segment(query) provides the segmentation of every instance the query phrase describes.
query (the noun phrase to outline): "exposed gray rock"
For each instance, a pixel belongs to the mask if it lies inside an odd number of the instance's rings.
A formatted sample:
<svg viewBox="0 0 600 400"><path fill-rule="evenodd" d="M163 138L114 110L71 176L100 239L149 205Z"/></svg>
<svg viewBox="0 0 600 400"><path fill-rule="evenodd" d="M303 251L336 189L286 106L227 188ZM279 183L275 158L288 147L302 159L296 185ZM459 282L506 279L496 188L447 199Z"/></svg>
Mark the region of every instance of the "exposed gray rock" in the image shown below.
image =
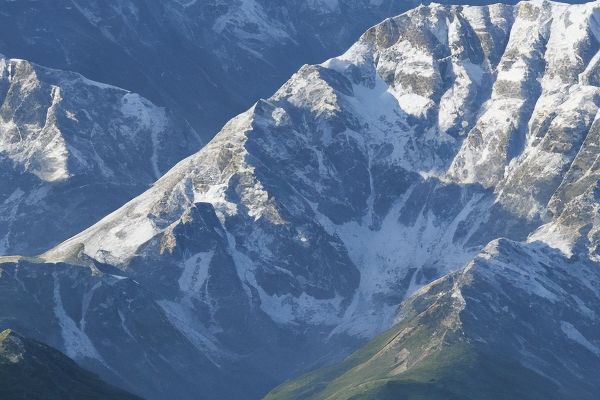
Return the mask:
<svg viewBox="0 0 600 400"><path fill-rule="evenodd" d="M258 98L268 96L305 62L315 63L338 53L353 43L365 29L387 17L393 16L417 4L415 0L343 0L327 1L281 0L166 0L162 1L132 0L59 0L51 3L2 0L0 18L0 52L11 58L21 58L58 69L77 71L94 80L108 83L139 93L156 104L171 109L179 118L187 120L206 142L211 139L227 120L246 109Z"/></svg>
<svg viewBox="0 0 600 400"><path fill-rule="evenodd" d="M0 58L0 175L2 182L0 189L0 254L15 254L33 255L45 250L83 229L143 191L157 178L183 157L200 147L200 139L190 127L174 119L170 113L138 95L118 88L88 80L78 74L44 68L25 61Z"/></svg>

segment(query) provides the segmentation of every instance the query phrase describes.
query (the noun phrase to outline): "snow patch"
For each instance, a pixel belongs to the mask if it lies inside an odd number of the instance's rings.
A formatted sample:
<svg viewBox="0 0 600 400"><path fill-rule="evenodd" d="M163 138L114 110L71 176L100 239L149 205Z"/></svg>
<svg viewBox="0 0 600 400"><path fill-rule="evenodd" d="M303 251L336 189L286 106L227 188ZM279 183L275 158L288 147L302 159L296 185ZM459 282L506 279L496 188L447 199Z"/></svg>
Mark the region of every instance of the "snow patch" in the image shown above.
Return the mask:
<svg viewBox="0 0 600 400"><path fill-rule="evenodd" d="M218 347L215 340L197 320L197 318L191 310L181 304L166 300L158 301L159 306L163 309L167 318L174 328L178 330L195 347L212 363L219 369L218 358L226 355Z"/></svg>
<svg viewBox="0 0 600 400"><path fill-rule="evenodd" d="M528 242L533 242L538 241L546 244L551 247L560 251L567 257L571 257L572 255L573 240L574 238L562 232L559 226L553 223L543 225L539 228L528 237Z"/></svg>
<svg viewBox="0 0 600 400"><path fill-rule="evenodd" d="M599 348L593 344L582 335L579 330L578 330L570 323L565 321L561 321L561 328L564 334L571 340L577 343L585 348L589 351L597 355L600 355L600 348Z"/></svg>
<svg viewBox="0 0 600 400"><path fill-rule="evenodd" d="M54 312L60 326L66 354L73 359L80 360L84 358L89 358L96 359L104 363L104 362L85 332L79 328L73 319L69 317L64 308L60 291L60 284L57 275L53 273L54 285Z"/></svg>
<svg viewBox="0 0 600 400"><path fill-rule="evenodd" d="M168 119L165 110L157 107L139 95L134 93L128 93L123 96L121 104L121 112L127 118L134 118L138 121L138 125L144 130L148 130L150 134L152 149L150 161L156 179L160 178L162 174L159 165L159 156L161 148L161 137L168 126ZM137 137L130 137L129 139L135 141L142 139ZM139 134L139 131L131 132L130 130L130 135Z"/></svg>
<svg viewBox="0 0 600 400"><path fill-rule="evenodd" d="M204 284L208 276L209 267L214 253L214 251L203 253L199 253L187 259L183 263L183 271L178 281L181 291L188 293L193 296L193 295L198 293Z"/></svg>

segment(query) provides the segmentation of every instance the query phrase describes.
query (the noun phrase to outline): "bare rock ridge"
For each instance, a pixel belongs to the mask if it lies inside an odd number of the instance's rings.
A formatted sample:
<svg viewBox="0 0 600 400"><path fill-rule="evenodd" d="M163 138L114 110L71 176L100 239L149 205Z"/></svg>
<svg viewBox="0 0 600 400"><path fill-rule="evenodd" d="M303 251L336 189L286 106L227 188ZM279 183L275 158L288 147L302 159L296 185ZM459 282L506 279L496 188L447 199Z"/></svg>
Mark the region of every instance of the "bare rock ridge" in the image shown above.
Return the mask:
<svg viewBox="0 0 600 400"><path fill-rule="evenodd" d="M393 16L417 4L414 0L347 0L323 1L287 0L274 2L269 0L165 0L158 2L139 0L58 0L51 3L2 0L0 19L0 52L11 58L20 58L54 68L79 72L91 79L124 88L141 95L159 106L168 108L192 126L206 142L232 117L246 109L258 98L269 95L304 62L318 62L347 48L366 29L386 17Z"/></svg>

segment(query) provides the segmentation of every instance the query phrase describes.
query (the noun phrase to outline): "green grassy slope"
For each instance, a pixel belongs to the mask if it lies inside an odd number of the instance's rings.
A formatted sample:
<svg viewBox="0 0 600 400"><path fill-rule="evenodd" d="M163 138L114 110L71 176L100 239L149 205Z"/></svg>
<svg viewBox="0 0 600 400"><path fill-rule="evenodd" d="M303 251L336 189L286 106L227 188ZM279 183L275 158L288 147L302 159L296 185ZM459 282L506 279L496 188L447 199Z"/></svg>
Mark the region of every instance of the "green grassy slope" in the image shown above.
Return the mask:
<svg viewBox="0 0 600 400"><path fill-rule="evenodd" d="M426 298L424 304L410 304L413 314L387 332L381 335L343 361L317 370L283 384L266 396L265 400L507 400L511 399L530 400L559 400L555 384L547 379L502 355L471 341L464 335L458 315L460 311L449 294L447 298L438 298L429 302Z"/></svg>

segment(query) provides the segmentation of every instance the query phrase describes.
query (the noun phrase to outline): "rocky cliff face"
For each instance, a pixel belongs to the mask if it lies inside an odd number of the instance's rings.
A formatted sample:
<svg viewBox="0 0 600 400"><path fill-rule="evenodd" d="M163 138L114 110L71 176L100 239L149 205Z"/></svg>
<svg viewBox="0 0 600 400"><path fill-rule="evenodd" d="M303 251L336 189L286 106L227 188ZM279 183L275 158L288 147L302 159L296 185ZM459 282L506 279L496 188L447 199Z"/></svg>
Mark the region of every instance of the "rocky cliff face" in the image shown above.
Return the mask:
<svg viewBox="0 0 600 400"><path fill-rule="evenodd" d="M175 120L170 113L137 94L115 87L91 81L78 74L44 68L23 60L0 58L0 175L2 179L0 190L0 254L36 254L76 233L146 189L152 182L180 159L200 146L200 139L190 127Z"/></svg>
<svg viewBox="0 0 600 400"><path fill-rule="evenodd" d="M524 2L514 6L422 6L371 28L343 55L319 65L305 66L272 96L230 121L208 145L170 170L146 192L86 230L36 258L6 258L2 267L7 286L15 289L14 298L32 291L14 283L21 276L54 273L61 285L47 288L47 298L69 298L72 305L63 312L48 311L44 330L25 317L23 327L78 349L83 342L96 350L73 356L116 374L139 393L158 399L167 395L166 382L176 382L182 398L192 397L200 376L220 376L215 392L222 398L235 398L226 382L250 364L263 388L313 364L334 358L395 322L397 306L420 287L469 263L490 242L500 237L557 248L563 255L558 265L580 258L582 266L597 260L598 203L596 169L598 93L596 56L599 50L598 4L572 5L544 2ZM179 341L158 340L144 332L133 311L80 290L100 282L111 287L112 275L125 277L119 284L137 289L120 295L120 301L143 301L153 313L142 324L158 324L181 340L181 349L171 350ZM146 372L140 376L113 354L91 324L115 327L110 333L111 341L127 340L145 350L132 356ZM5 308L8 318L22 319L19 309ZM110 313L81 313L94 304ZM173 370L172 380L153 371ZM200 360L190 373L188 357ZM534 289L517 279L525 294ZM60 314L70 328L57 322Z"/></svg>
<svg viewBox="0 0 600 400"><path fill-rule="evenodd" d="M171 0L156 2L141 0L118 0L104 1L62 0L52 3L3 0L0 18L0 52L10 57L21 58L59 69L77 71L94 80L109 83L138 93L159 105L171 109L188 122L207 142L232 117L249 107L257 98L268 96L304 63L321 61L338 53L349 46L364 30L383 19L397 14L418 3L413 1L345 0L310 1L288 0L275 2L264 0Z"/></svg>
<svg viewBox="0 0 600 400"><path fill-rule="evenodd" d="M227 120L247 107L258 97L268 95L305 61L319 61L344 49L367 27L410 6L400 1L381 3L368 0L346 0L338 2L300 2L292 0L277 3L258 1L179 1L148 2L141 0L31 2L26 3L3 0L0 4L0 50L7 58L2 64L4 84L9 92L4 105L6 140L13 144L1 146L0 153L16 153L0 160L2 179L11 182L0 196L0 254L34 254L46 250L83 229L145 190L148 185L178 161L196 151L213 136ZM42 137L33 136L19 145L10 120L24 129L23 124L34 124L42 130L51 107L62 108L67 101L72 123L61 117L62 110L57 110L60 129L82 131L77 143L48 142L52 136L50 124ZM39 72L44 68L14 61L10 57L65 71L76 71L94 80L133 91L126 115L119 114L120 100L117 96L99 95L101 86L69 73ZM29 169L48 168L53 170L35 172L53 183L45 184L12 168L15 157L23 164L30 163ZM67 163L83 163L87 173L65 171ZM151 137L158 146L156 160L149 163ZM44 162L31 152L42 150L24 149L29 145L44 148ZM94 149L80 149L90 135L94 136ZM39 196L45 198L43 203L27 207L13 195L34 204ZM28 79L27 67L35 77L21 89L19 79ZM89 112L87 125L77 113ZM38 88L37 78L47 86ZM35 219L37 228L29 229ZM113 114L103 108L115 108ZM30 115L12 117L13 113ZM106 180L106 173L116 175ZM9 83L14 72L15 83Z"/></svg>

